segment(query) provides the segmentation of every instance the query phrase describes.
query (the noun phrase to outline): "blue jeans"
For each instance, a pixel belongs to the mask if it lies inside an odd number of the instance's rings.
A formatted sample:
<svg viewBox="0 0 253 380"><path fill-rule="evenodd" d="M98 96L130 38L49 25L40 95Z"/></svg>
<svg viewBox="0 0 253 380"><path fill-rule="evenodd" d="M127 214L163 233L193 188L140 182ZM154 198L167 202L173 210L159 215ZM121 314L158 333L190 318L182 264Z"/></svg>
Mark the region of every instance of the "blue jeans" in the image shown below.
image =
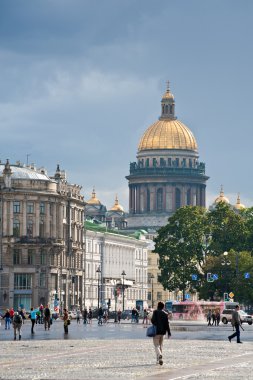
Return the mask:
<svg viewBox="0 0 253 380"><path fill-rule="evenodd" d="M10 329L10 325L11 319L9 317L5 317L5 329L8 329L6 328Z"/></svg>
<svg viewBox="0 0 253 380"><path fill-rule="evenodd" d="M240 342L240 326L239 324L235 324L235 329L236 329L235 333L228 337L231 339L235 337L236 335L237 337L237 343Z"/></svg>

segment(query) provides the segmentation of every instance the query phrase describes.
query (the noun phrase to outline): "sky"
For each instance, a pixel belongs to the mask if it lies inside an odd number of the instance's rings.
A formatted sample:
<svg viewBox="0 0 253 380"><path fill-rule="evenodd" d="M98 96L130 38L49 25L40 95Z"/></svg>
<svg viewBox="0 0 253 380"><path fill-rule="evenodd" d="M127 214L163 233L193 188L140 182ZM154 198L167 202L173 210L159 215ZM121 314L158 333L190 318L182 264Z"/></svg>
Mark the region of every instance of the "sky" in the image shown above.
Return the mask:
<svg viewBox="0 0 253 380"><path fill-rule="evenodd" d="M86 0L0 0L0 127L1 131L0 158L4 163L7 157L12 162L34 163L38 167L45 167L50 175L54 175L57 164L66 171L69 182L81 185L84 198L88 200L94 187L101 202L109 208L113 205L116 194L124 208L128 212L128 184L125 177L129 172L129 163L135 161L139 140L146 129L157 120L160 114L160 103L168 79L176 102L176 117L191 129L197 141L201 161L206 163L206 173L210 178L207 183L207 204L212 203L219 193L221 185L233 205L239 191L242 203L249 207L253 205L252 145L253 135L252 123L253 55L253 2L249 0L238 1L230 0Z"/></svg>

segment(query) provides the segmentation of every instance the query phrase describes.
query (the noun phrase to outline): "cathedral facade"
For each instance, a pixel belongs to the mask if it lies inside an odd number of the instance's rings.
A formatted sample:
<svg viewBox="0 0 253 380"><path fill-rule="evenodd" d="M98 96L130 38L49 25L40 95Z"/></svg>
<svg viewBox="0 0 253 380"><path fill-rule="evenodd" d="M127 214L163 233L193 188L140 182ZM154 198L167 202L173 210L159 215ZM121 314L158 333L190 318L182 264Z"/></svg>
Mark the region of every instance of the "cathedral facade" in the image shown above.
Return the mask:
<svg viewBox="0 0 253 380"><path fill-rule="evenodd" d="M199 161L198 149L196 140L191 130L175 117L175 101L168 84L167 89L161 100L161 115L159 119L146 130L140 140L137 153L136 161L130 164L130 172L127 178L129 186L129 207L128 228L141 228L154 230L166 224L169 217L179 208L185 205L206 207L206 182L208 178L205 173L205 164Z"/></svg>

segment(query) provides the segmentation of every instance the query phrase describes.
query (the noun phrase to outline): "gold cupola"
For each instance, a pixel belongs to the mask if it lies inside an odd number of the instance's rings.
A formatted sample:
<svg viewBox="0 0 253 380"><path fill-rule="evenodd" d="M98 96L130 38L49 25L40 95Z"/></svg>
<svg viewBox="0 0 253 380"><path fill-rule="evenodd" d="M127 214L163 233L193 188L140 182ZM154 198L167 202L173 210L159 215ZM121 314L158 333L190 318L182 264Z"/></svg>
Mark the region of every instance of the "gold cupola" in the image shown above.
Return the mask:
<svg viewBox="0 0 253 380"><path fill-rule="evenodd" d="M163 96L161 102L161 115L158 121L151 125L144 133L140 140L138 148L138 153L142 151L149 150L165 150L170 149L179 150L185 150L197 152L198 149L196 140L191 130L175 117L175 102L173 94L170 91L169 83L168 81L166 91Z"/></svg>
<svg viewBox="0 0 253 380"><path fill-rule="evenodd" d="M123 208L119 203L117 195L116 194L115 202L113 206L111 207L109 211L115 211L124 212L124 209Z"/></svg>
<svg viewBox="0 0 253 380"><path fill-rule="evenodd" d="M97 197L96 198L96 193L94 188L93 187L92 195L91 199L87 202L87 204L92 205L101 205L101 203Z"/></svg>
<svg viewBox="0 0 253 380"><path fill-rule="evenodd" d="M220 194L215 200L215 204L222 202L228 204L230 203L228 198L224 196L223 186L221 184L221 189Z"/></svg>
<svg viewBox="0 0 253 380"><path fill-rule="evenodd" d="M237 202L234 207L235 209L240 210L245 209L245 205L242 204L240 199L240 195L238 192L237 201Z"/></svg>

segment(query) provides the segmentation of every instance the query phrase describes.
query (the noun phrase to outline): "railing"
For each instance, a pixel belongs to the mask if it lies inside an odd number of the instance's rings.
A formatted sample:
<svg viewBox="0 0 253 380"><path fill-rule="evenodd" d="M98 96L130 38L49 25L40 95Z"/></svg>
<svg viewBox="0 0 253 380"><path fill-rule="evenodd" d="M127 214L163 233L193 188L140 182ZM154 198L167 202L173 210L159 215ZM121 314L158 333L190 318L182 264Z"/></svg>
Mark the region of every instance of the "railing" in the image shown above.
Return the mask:
<svg viewBox="0 0 253 380"><path fill-rule="evenodd" d="M178 175L197 176L201 176L205 175L205 165L201 163L196 167L170 167L166 166L148 167L142 167L138 165L136 164L138 163L131 163L130 166L130 175L139 175L143 176L148 175L158 175L156 176L165 175Z"/></svg>

